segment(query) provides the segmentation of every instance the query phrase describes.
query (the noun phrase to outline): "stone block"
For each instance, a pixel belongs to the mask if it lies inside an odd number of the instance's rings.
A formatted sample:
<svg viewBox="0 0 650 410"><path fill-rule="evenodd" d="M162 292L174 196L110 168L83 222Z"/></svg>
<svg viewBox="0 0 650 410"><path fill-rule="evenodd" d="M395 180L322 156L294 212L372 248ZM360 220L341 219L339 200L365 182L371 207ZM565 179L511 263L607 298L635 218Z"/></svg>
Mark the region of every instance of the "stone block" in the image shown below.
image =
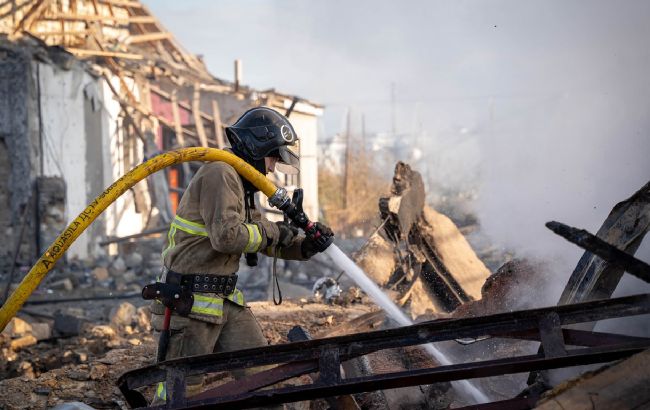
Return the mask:
<svg viewBox="0 0 650 410"><path fill-rule="evenodd" d="M111 325L118 327L123 327L131 324L133 321L136 314L136 310L135 306L128 302L122 302L121 304L111 310L109 317Z"/></svg>
<svg viewBox="0 0 650 410"><path fill-rule="evenodd" d="M92 274L95 280L98 281L105 281L109 279L109 272L107 268L105 267L97 267L92 270Z"/></svg>
<svg viewBox="0 0 650 410"><path fill-rule="evenodd" d="M115 331L112 327L105 325L98 325L90 328L90 334L92 337L112 340L118 336Z"/></svg>
<svg viewBox="0 0 650 410"><path fill-rule="evenodd" d="M142 331L147 332L151 332L151 309L147 306L142 306L137 309L136 317L137 327Z"/></svg>
<svg viewBox="0 0 650 410"><path fill-rule="evenodd" d="M41 323L32 323L32 330L31 334L38 340L48 339L52 337L52 326L48 323L43 322Z"/></svg>
<svg viewBox="0 0 650 410"><path fill-rule="evenodd" d="M85 320L76 316L60 313L62 312L56 312L54 316L54 330L61 335L66 336L74 336L79 335L81 331L83 326L86 322Z"/></svg>
<svg viewBox="0 0 650 410"><path fill-rule="evenodd" d="M143 263L143 258L141 254L137 252L134 252L130 254L125 256L125 263L126 267L132 269L137 268L141 268Z"/></svg>
<svg viewBox="0 0 650 410"><path fill-rule="evenodd" d="M13 339L10 343L10 348L15 351L33 345L35 345L37 342L36 338L32 335L31 334L15 339Z"/></svg>
<svg viewBox="0 0 650 410"><path fill-rule="evenodd" d="M32 326L27 322L19 318L15 317L11 319L11 320L1 334L14 338L24 336L32 332Z"/></svg>
<svg viewBox="0 0 650 410"><path fill-rule="evenodd" d="M127 267L125 262L124 259L118 256L111 264L110 267L112 271L116 274L124 273L126 271Z"/></svg>
<svg viewBox="0 0 650 410"><path fill-rule="evenodd" d="M61 280L53 282L48 285L48 288L54 290L63 290L70 291L74 289L74 285L71 279L70 278L66 278Z"/></svg>

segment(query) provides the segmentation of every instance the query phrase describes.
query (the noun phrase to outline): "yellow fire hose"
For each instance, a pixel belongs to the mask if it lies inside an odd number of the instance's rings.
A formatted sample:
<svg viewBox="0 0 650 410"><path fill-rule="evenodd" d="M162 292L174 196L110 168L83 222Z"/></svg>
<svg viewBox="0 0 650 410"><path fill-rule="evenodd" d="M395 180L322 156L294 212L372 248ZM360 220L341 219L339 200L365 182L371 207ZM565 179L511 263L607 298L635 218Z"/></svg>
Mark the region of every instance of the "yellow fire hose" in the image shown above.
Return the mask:
<svg viewBox="0 0 650 410"><path fill-rule="evenodd" d="M272 197L279 190L272 182L250 165L235 155L219 149L194 147L196 148L185 148L160 154L139 165L113 183L79 214L57 238L31 269L16 289L0 309L0 331L2 331L51 269L75 240L105 209L127 190L146 177L166 167L189 161L223 161L234 167L237 172L248 180L268 197Z"/></svg>

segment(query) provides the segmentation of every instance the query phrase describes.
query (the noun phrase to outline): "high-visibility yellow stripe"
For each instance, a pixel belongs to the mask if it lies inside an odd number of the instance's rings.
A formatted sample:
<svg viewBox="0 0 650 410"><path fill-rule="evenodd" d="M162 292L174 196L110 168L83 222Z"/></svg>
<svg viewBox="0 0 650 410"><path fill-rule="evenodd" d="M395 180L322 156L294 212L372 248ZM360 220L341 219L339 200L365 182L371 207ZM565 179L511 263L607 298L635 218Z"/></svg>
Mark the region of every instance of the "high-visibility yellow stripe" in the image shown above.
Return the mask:
<svg viewBox="0 0 650 410"><path fill-rule="evenodd" d="M166 400L166 386L165 382L159 382L157 387L156 394L157 397L163 400Z"/></svg>
<svg viewBox="0 0 650 410"><path fill-rule="evenodd" d="M194 303L191 310L192 313L196 313L214 316L223 316L223 298L219 297L213 297L194 294Z"/></svg>
<svg viewBox="0 0 650 410"><path fill-rule="evenodd" d="M221 317L223 314L223 310L224 298L218 297L205 296L195 293L194 296L194 303L191 312L194 313ZM239 289L235 289L231 294L227 296L227 299L240 306L245 306L244 294Z"/></svg>
<svg viewBox="0 0 650 410"><path fill-rule="evenodd" d="M185 219L177 215L176 215L171 225L185 232L195 235L204 236L208 236L207 230L203 224L197 222L193 222Z"/></svg>
<svg viewBox="0 0 650 410"><path fill-rule="evenodd" d="M240 306L244 306L244 298L243 293L239 289L235 289L235 291L226 298Z"/></svg>
<svg viewBox="0 0 650 410"><path fill-rule="evenodd" d="M247 244L244 250L245 253L250 252L252 252L248 249L250 249L253 241L254 235L254 234L250 225L248 224L244 224L248 231L249 236Z"/></svg>
<svg viewBox="0 0 650 410"><path fill-rule="evenodd" d="M181 225L176 222L172 222L172 226L185 232L190 234L207 237L208 233L204 230L200 230Z"/></svg>
<svg viewBox="0 0 650 410"><path fill-rule="evenodd" d="M175 241L174 236L176 232L176 227L172 224L169 231L168 232L168 245L166 249L162 252L162 257L164 258L167 253L175 247Z"/></svg>
<svg viewBox="0 0 650 410"><path fill-rule="evenodd" d="M205 225L197 222L193 222L185 219L177 215L175 217L176 220L180 221L180 222L194 227L199 228L205 229Z"/></svg>
<svg viewBox="0 0 650 410"><path fill-rule="evenodd" d="M223 311L222 309L212 308L208 308L192 307L191 313L202 314L211 316L215 316L219 317L223 316Z"/></svg>
<svg viewBox="0 0 650 410"><path fill-rule="evenodd" d="M255 224L244 224L248 230L249 236L248 242L244 250L245 253L250 253L259 251L262 241L262 236L259 227Z"/></svg>

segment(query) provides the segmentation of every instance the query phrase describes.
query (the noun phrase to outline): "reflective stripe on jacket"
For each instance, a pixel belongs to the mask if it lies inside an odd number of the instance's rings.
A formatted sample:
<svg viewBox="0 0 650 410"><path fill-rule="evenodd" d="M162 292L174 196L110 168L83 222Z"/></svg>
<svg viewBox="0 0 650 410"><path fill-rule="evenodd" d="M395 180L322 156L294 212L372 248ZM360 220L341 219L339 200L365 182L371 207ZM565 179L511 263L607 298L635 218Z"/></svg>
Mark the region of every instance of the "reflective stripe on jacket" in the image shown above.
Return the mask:
<svg viewBox="0 0 650 410"><path fill-rule="evenodd" d="M276 224L263 218L258 210L251 212L251 221L247 223L244 202L244 188L240 177L233 167L223 162L205 163L194 176L180 200L175 218L171 223L163 253L163 261L165 266L178 273L218 274L225 275L237 272L241 254L247 252L258 252L261 248L276 245L279 232Z"/></svg>
<svg viewBox="0 0 650 410"><path fill-rule="evenodd" d="M244 201L244 188L240 177L233 167L223 162L211 162L203 165L195 175L181 198L176 215L170 226L162 254L164 264L168 269L183 274L200 274L229 275L237 272L242 253L265 251L276 248L279 232L276 224L263 218L258 209L251 210L251 218L247 222ZM219 324L222 320L224 299L215 294L209 293L194 293L195 301L189 317ZM289 259L300 259L301 238L295 240L291 246L282 250L282 257ZM227 299L241 306L245 304L243 294L237 288Z"/></svg>

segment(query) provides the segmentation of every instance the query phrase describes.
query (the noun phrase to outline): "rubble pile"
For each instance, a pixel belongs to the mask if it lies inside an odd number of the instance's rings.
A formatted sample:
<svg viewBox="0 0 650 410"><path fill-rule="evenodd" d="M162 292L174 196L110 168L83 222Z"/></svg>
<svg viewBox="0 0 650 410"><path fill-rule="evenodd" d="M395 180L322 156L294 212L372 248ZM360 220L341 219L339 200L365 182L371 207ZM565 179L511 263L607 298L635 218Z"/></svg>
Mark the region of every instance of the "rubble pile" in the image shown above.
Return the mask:
<svg viewBox="0 0 650 410"><path fill-rule="evenodd" d="M478 316L529 308L533 307L535 299L533 296L535 287L543 283L543 271L540 265L525 259L513 259L502 266L484 282L481 288L479 299L461 305L450 314L456 318Z"/></svg>
<svg viewBox="0 0 650 410"><path fill-rule="evenodd" d="M0 359L0 377L4 379L15 377L33 379L48 371L69 365L88 363L104 355L110 350L138 346L151 340L151 329L149 321L150 312L147 306L137 308L128 302L124 302L111 309L109 323L98 323L67 313L56 312L53 320L44 320L21 314L22 317L13 318L7 327L0 335L0 345L3 353Z"/></svg>
<svg viewBox="0 0 650 410"><path fill-rule="evenodd" d="M156 341L149 327L147 307L138 308L124 301L113 309L113 315L108 323L84 323L79 336L53 337L34 341L34 318L23 319L15 318L0 336L2 351L2 374L0 378L0 409L44 408L71 401L80 401L98 409L114 409L125 408L122 396L115 384L118 377L126 371L152 364L155 359ZM313 335L318 335L351 322L356 318L377 310L372 304L354 303L346 306L316 303L304 299L296 302L286 301L278 307L269 302L253 302L249 304L258 319L269 342L273 344L286 343L288 331L296 325L302 326ZM30 343L22 346L16 341L29 339Z"/></svg>
<svg viewBox="0 0 650 410"><path fill-rule="evenodd" d="M421 175L406 164L400 162L396 165L390 197L380 198L379 207L383 224L369 239L366 245L355 254L355 261L376 283L394 292L394 300L410 310L412 316L416 317L426 313L443 316L466 302L479 299L481 286L490 273L459 230L450 219L424 204L425 193Z"/></svg>
<svg viewBox="0 0 650 410"><path fill-rule="evenodd" d="M154 280L160 270L159 241L147 239L144 246L125 243L119 245L119 256L85 261L72 260L60 266L30 302L0 335L0 409L43 408L77 400L98 409L125 408L124 398L114 383L122 373L154 363L156 342L149 323L150 309L139 297L141 286ZM424 205L424 188L419 174L400 162L397 166L391 196L379 200L383 223L355 255L356 262L399 304L410 313L416 322L476 317L537 307L536 291L547 280L543 264L521 259L512 259L491 274L460 231L449 218ZM325 258L314 258L309 265L290 262L280 268L283 292L292 296L279 306L253 299L267 299L269 290L268 260L264 258L256 269L242 269L240 284L270 344L288 343L290 331L299 325L313 338L331 337L391 328L397 326L357 288L346 286ZM648 379L645 370L648 356L647 351L555 387L541 398L540 409L579 408L595 391L604 392L595 401L602 408L621 406L620 398L628 396L636 403L648 402L643 385ZM444 409L470 405L448 382L384 390L290 404L289 409L349 408L354 409ZM434 368L441 365L418 345L378 351L341 363L343 376L347 379L381 374ZM454 364L536 355L538 344L522 339L484 336L435 343ZM523 392L548 390L549 386L528 383L540 374L519 374L479 379L473 382L492 400L509 400ZM205 387L213 387L234 380L226 372L206 376ZM637 373L634 383L622 383L621 374ZM297 384L311 383L316 375L301 375ZM106 299L92 297L112 294L129 301ZM151 398L153 386L142 391ZM615 228L627 232L625 226L616 223ZM89 299L73 301L74 296ZM55 303L66 297L67 303Z"/></svg>

